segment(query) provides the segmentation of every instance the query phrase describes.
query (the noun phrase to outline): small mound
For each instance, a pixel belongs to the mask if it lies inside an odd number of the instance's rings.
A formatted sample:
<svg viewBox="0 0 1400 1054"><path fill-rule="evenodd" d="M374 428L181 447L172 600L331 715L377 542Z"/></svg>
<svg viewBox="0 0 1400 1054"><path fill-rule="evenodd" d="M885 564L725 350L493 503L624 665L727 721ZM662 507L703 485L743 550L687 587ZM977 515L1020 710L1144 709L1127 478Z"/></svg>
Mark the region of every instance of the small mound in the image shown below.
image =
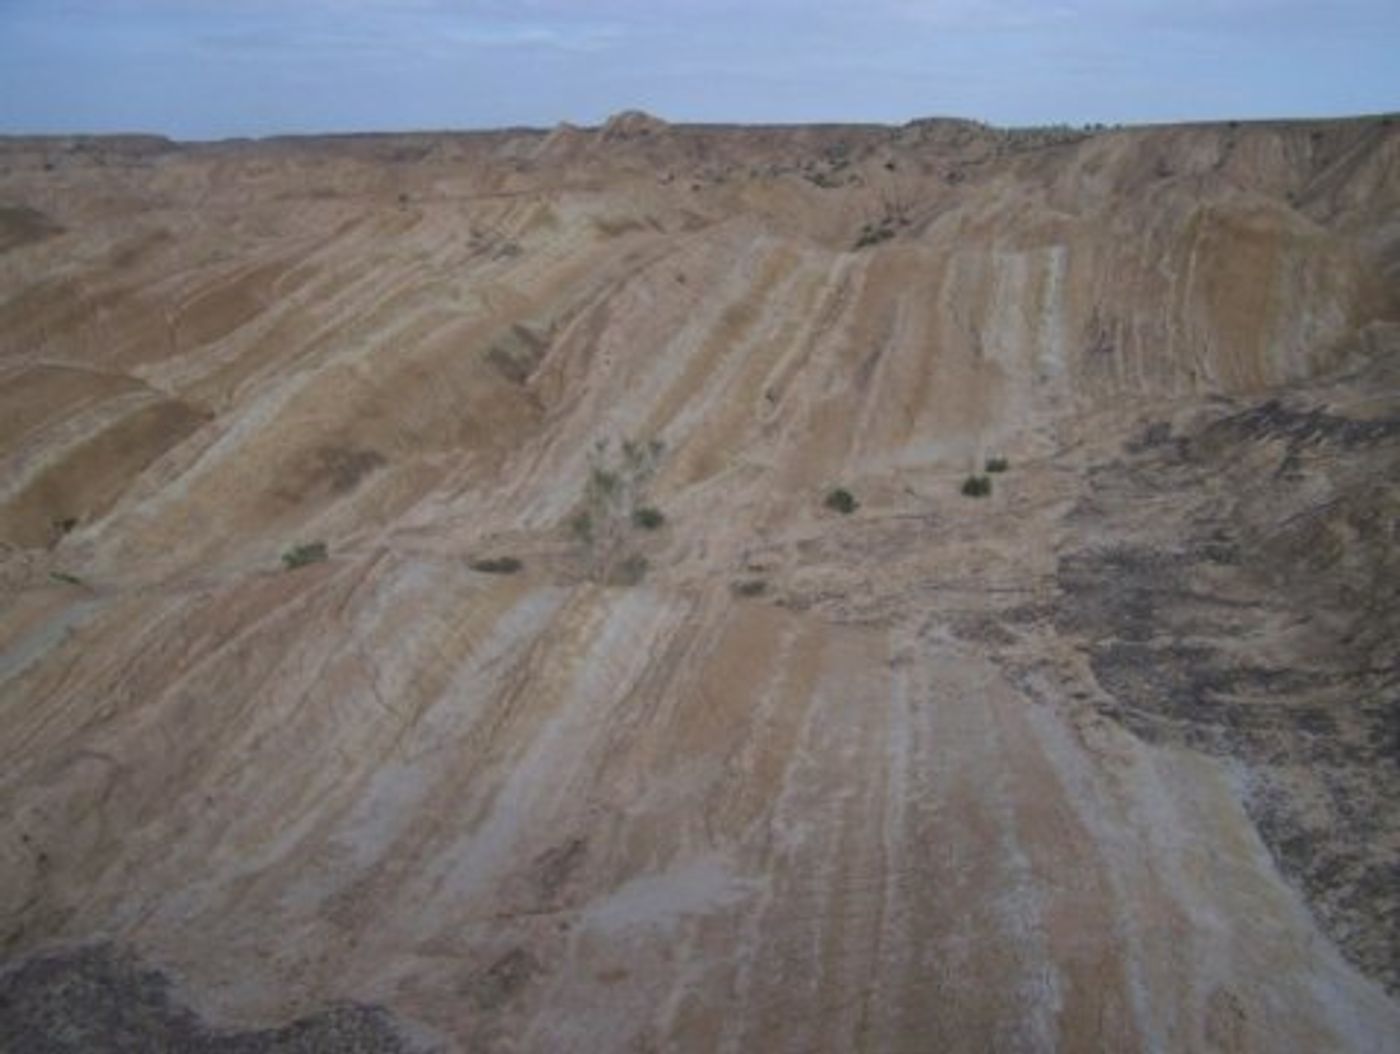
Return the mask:
<svg viewBox="0 0 1400 1054"><path fill-rule="evenodd" d="M564 152L568 152L577 148L587 140L587 132L577 126L567 122L561 122L552 129L539 144L536 153L536 157L555 157Z"/></svg>
<svg viewBox="0 0 1400 1054"><path fill-rule="evenodd" d="M656 136L664 133L670 128L669 124L661 119L639 110L627 110L611 116L601 129L601 136L604 141L629 141Z"/></svg>

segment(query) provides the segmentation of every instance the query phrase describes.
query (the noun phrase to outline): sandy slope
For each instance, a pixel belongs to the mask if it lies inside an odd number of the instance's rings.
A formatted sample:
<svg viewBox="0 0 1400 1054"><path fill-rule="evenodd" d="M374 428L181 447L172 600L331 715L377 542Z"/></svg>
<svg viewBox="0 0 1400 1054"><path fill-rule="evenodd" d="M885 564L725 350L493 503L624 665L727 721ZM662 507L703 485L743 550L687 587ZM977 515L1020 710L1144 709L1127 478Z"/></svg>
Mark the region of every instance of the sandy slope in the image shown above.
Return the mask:
<svg viewBox="0 0 1400 1054"><path fill-rule="evenodd" d="M0 728L0 936L8 959L107 940L165 972L211 1026L270 1027L347 999L384 1008L412 1040L461 1050L1400 1050L1400 772L1396 768L1400 298L1400 130L1387 120L1009 134L958 121L890 128L676 128L630 114L599 129L176 145L146 139L0 142ZM651 567L638 586L600 586L570 530L596 440L631 436L666 444L650 497L669 521L636 541ZM334 1016L296 1033L200 1034L207 1049L353 1049ZM14 968L0 988L13 1043L38 1041L49 973ZM958 485L993 454L1011 461L986 500L961 497ZM329 543L330 561L286 573L279 554L310 539ZM517 575L480 574L472 560L510 554L525 562ZM847 517L822 506L838 484L862 503ZM354 1049L392 1049L376 1024Z"/></svg>

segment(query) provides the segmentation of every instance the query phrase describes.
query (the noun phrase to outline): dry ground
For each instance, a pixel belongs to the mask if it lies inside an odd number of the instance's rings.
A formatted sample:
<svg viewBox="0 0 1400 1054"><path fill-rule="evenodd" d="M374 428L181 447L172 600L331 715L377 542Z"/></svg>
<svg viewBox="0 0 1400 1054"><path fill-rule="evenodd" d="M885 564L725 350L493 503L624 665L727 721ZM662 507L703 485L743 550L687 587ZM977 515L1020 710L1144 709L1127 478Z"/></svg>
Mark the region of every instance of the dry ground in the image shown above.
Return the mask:
<svg viewBox="0 0 1400 1054"><path fill-rule="evenodd" d="M1399 573L1400 131L1391 120L1005 132L948 120L894 127L684 128L626 114L602 128L176 146L156 139L0 141L0 948L0 1042L17 1049L225 1050L774 1051L1400 1050ZM665 444L648 496L668 522L634 538L650 569L635 586L600 585L571 530L596 441L626 437ZM958 491L994 455L1010 462L981 500ZM286 572L283 551L324 540L329 560ZM524 562L517 574L482 574L472 563L507 555ZM848 517L823 505L838 485L861 503Z"/></svg>

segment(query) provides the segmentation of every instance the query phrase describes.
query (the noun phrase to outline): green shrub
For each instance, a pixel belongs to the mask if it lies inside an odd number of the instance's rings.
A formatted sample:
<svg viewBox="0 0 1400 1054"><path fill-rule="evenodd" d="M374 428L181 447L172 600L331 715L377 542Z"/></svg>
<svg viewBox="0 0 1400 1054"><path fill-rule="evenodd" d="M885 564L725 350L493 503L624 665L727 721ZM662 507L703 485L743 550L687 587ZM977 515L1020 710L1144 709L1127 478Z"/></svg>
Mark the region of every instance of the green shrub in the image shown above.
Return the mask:
<svg viewBox="0 0 1400 1054"><path fill-rule="evenodd" d="M625 586L631 586L640 583L645 576L649 568L649 564L646 558L639 554L632 554L610 567L604 581L606 585Z"/></svg>
<svg viewBox="0 0 1400 1054"><path fill-rule="evenodd" d="M868 224L863 226L858 238L854 244L853 249L858 250L877 244L895 237L896 232L894 227L883 221L880 225Z"/></svg>
<svg viewBox="0 0 1400 1054"><path fill-rule="evenodd" d="M665 518L658 508L642 503L648 486L655 473L663 448L659 441L641 442L625 440L613 449L605 438L594 445L591 455L580 508L570 520L570 527L584 548L591 579L608 584L635 584L646 572L646 561L632 550L635 541L630 529L657 530L665 523Z"/></svg>
<svg viewBox="0 0 1400 1054"><path fill-rule="evenodd" d="M972 475L966 478L961 487L961 494L970 497L984 497L991 493L991 481L989 477Z"/></svg>
<svg viewBox="0 0 1400 1054"><path fill-rule="evenodd" d="M482 573L493 574L514 574L522 569L523 563L517 558L510 556L477 559L469 563L471 569Z"/></svg>
<svg viewBox="0 0 1400 1054"><path fill-rule="evenodd" d="M77 576L70 573L55 570L49 572L49 577L55 581L71 585L80 586L84 584L82 580Z"/></svg>
<svg viewBox="0 0 1400 1054"><path fill-rule="evenodd" d="M836 488L829 492L826 497L824 503L826 507L842 514L849 514L859 508L859 503L849 491L843 488Z"/></svg>
<svg viewBox="0 0 1400 1054"><path fill-rule="evenodd" d="M293 570L311 564L322 562L329 558L326 542L316 542L300 544L283 553L281 558L287 570Z"/></svg>
<svg viewBox="0 0 1400 1054"><path fill-rule="evenodd" d="M750 580L738 581L731 583L731 589L734 594L741 597L755 597L763 595L767 589L767 582L761 579L752 579Z"/></svg>
<svg viewBox="0 0 1400 1054"><path fill-rule="evenodd" d="M985 465L985 471L988 473L1001 473L1006 471L1010 465L1005 457L996 457L988 459Z"/></svg>
<svg viewBox="0 0 1400 1054"><path fill-rule="evenodd" d="M592 542L593 532L593 525L592 516L587 512L579 512L570 521L570 528L577 537L586 544Z"/></svg>

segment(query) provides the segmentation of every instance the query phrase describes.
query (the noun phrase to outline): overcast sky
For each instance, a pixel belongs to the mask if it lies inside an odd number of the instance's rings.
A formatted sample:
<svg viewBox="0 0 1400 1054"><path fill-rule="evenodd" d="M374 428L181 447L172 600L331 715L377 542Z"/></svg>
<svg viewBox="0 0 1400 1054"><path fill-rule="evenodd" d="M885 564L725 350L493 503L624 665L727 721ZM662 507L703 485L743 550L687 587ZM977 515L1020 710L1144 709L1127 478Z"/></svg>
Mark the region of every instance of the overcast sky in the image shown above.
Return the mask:
<svg viewBox="0 0 1400 1054"><path fill-rule="evenodd" d="M1202 118L1335 115L1400 110L1400 0L504 0L0 0L0 132L149 131L187 139L309 131L432 129L599 122L612 112L637 107L677 121L799 122L820 120L901 122L919 116L954 115L1007 124L1164 121Z"/></svg>

